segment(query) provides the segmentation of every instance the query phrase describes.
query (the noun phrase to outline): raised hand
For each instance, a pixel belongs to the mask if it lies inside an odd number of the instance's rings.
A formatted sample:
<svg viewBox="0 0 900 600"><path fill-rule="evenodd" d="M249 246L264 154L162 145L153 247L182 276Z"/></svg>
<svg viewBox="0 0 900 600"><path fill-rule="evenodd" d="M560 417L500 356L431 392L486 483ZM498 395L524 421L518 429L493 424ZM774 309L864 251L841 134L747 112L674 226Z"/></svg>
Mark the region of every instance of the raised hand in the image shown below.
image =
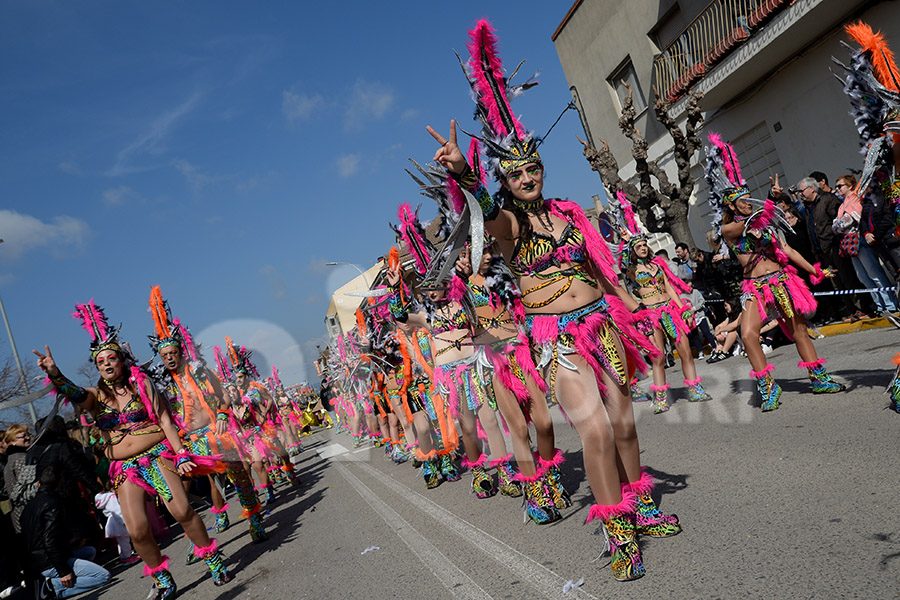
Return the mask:
<svg viewBox="0 0 900 600"><path fill-rule="evenodd" d="M783 188L779 182L779 176L777 173L774 178L770 176L769 179L770 179L772 196L775 198L780 198L783 192Z"/></svg>
<svg viewBox="0 0 900 600"><path fill-rule="evenodd" d="M472 275L473 271L469 256L469 248L464 248L460 253L455 265L455 270L468 276Z"/></svg>
<svg viewBox="0 0 900 600"><path fill-rule="evenodd" d="M466 159L457 144L457 133L455 120L451 120L449 139L446 139L430 126L425 127L427 130L437 142L440 146L434 156L433 160L441 164L452 173L459 174L463 172L467 164Z"/></svg>
<svg viewBox="0 0 900 600"><path fill-rule="evenodd" d="M57 375L60 371L53 358L49 346L45 344L45 350L46 354L43 354L34 349L33 352L38 358L37 365L40 369L49 375Z"/></svg>
<svg viewBox="0 0 900 600"><path fill-rule="evenodd" d="M390 286L395 286L399 283L401 279L400 270L400 265L398 264L388 268L386 275L387 280Z"/></svg>

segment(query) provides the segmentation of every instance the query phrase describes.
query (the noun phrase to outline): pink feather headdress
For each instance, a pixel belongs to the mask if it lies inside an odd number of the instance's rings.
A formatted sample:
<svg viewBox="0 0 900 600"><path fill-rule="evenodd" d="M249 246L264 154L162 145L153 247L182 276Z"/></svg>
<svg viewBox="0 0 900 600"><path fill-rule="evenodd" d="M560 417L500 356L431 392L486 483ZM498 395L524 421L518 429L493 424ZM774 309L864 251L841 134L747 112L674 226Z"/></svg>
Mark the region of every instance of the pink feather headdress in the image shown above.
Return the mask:
<svg viewBox="0 0 900 600"><path fill-rule="evenodd" d="M496 176L503 176L508 172L528 163L541 163L538 147L541 142L530 133L515 116L509 104L510 100L525 90L537 84L533 77L519 86L510 86L510 81L517 71L507 79L497 47L497 41L493 28L487 20L480 20L470 32L467 47L470 57L466 64L467 76L477 104L476 116L482 123L482 141Z"/></svg>
<svg viewBox="0 0 900 600"><path fill-rule="evenodd" d="M95 358L98 353L104 350L113 350L130 356L117 339L121 326L114 329L110 328L107 318L102 308L96 305L93 298L88 303L76 305L73 317L80 320L83 328L91 335L91 360Z"/></svg>

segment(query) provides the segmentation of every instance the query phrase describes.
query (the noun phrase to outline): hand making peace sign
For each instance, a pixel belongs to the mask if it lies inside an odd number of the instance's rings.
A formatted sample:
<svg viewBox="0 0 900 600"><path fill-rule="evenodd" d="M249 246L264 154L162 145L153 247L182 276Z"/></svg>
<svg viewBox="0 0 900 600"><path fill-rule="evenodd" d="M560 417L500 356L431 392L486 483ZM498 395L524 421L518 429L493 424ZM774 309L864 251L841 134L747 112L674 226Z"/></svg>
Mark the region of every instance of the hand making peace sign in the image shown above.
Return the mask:
<svg viewBox="0 0 900 600"><path fill-rule="evenodd" d="M425 128L441 146L435 153L433 160L440 163L452 173L457 175L463 172L467 164L466 158L461 151L457 143L457 138L456 121L451 119L450 128L449 141L434 130L430 125Z"/></svg>
<svg viewBox="0 0 900 600"><path fill-rule="evenodd" d="M60 372L52 356L49 346L45 344L45 350L46 354L43 354L33 349L33 353L38 356L37 365L40 369L49 375L54 376Z"/></svg>

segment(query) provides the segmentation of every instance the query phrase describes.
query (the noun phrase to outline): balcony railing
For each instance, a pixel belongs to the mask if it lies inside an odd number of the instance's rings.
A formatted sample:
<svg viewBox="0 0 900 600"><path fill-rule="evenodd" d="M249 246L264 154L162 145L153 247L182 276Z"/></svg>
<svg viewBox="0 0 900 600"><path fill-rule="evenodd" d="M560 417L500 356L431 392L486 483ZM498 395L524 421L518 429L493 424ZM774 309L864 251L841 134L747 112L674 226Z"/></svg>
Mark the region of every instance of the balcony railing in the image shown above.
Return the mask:
<svg viewBox="0 0 900 600"><path fill-rule="evenodd" d="M714 0L704 11L700 13L664 51L654 59L654 81L655 87L667 103L673 103L686 94L693 84L706 75L711 68L723 59L735 48L746 40L768 20L797 0Z"/></svg>

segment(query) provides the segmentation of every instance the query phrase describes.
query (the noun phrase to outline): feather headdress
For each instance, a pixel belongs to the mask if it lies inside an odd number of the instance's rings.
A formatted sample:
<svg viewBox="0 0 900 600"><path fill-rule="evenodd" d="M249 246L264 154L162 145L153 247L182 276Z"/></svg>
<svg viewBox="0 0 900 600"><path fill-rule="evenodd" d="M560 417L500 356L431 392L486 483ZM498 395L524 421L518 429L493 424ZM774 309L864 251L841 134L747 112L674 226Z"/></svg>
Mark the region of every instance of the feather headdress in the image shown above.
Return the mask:
<svg viewBox="0 0 900 600"><path fill-rule="evenodd" d="M96 358L97 354L104 350L113 350L123 354L134 363L134 358L125 346L119 343L118 336L121 326L114 328L109 327L107 318L103 309L95 304L92 298L88 303L76 305L73 317L80 320L83 328L91 335L91 343L90 348L92 361Z"/></svg>
<svg viewBox="0 0 900 600"><path fill-rule="evenodd" d="M741 174L740 166L735 151L731 145L723 141L719 134L710 131L708 138L711 145L705 148L707 160L704 166L705 178L709 186L709 203L713 209L713 227L717 237L720 237L724 208L733 209L734 202L739 199L746 201L757 210L746 219L745 228L763 229L774 225L786 231L794 231L784 218L784 211L775 205L774 201L768 199L764 201L749 197L750 193Z"/></svg>
<svg viewBox="0 0 900 600"><path fill-rule="evenodd" d="M151 342L151 347L154 353L157 353L166 347L173 346L182 347L181 335L178 327L174 325L168 304L161 293L160 286L152 286L149 301L149 310L154 322L154 335L147 336Z"/></svg>
<svg viewBox="0 0 900 600"><path fill-rule="evenodd" d="M252 379L259 379L259 373L252 361L250 359L252 352L248 350L243 346L237 348L231 338L226 336L226 350L231 366L232 375L242 372Z"/></svg>
<svg viewBox="0 0 900 600"><path fill-rule="evenodd" d="M844 72L844 77L836 76L844 85L844 91L851 103L851 113L861 138L862 150L866 157L856 190L857 195L863 195L878 170L889 174L893 171L891 143L900 143L900 75L892 53L881 32L874 32L870 26L861 22L845 26L845 32L861 46L857 49L843 44L851 54L850 67L833 58L832 59ZM889 140L885 133L893 133Z"/></svg>
<svg viewBox="0 0 900 600"><path fill-rule="evenodd" d="M224 382L228 382L232 376L231 370L229 364L229 360L217 344L214 348L214 358L217 366L220 379Z"/></svg>
<svg viewBox="0 0 900 600"><path fill-rule="evenodd" d="M619 246L619 265L621 270L626 271L639 261L633 250L638 243L647 240L646 232L638 224L632 205L624 191L618 189L615 200L610 201L608 211L620 233L624 230L628 235L622 237ZM648 262L651 257L647 257Z"/></svg>
<svg viewBox="0 0 900 600"><path fill-rule="evenodd" d="M528 131L515 116L508 102L537 83L533 77L522 84L514 86L510 83L524 62L520 63L511 76L507 79L497 48L497 38L489 21L480 20L470 32L468 45L469 59L464 67L476 104L476 118L482 123L482 134L479 138L483 143L495 177L505 176L508 172L528 163L542 163L538 150L541 140Z"/></svg>

